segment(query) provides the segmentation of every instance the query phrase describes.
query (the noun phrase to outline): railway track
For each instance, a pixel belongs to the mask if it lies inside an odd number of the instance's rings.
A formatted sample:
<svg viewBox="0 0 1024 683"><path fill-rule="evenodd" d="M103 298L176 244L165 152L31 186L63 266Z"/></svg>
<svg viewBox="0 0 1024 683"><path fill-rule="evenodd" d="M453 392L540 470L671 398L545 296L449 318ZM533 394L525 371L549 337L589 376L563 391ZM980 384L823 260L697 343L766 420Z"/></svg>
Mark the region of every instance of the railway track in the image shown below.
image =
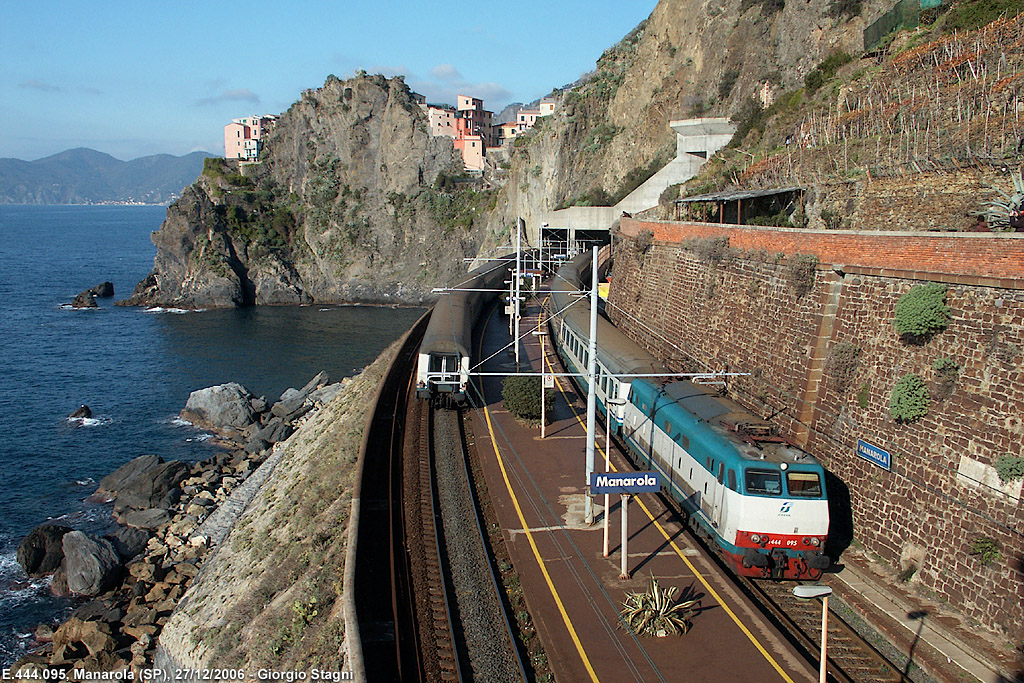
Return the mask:
<svg viewBox="0 0 1024 683"><path fill-rule="evenodd" d="M425 325L422 320L409 335L382 384L374 415L367 423L355 576L356 608L366 676L368 681L524 681L526 676L490 558L469 475L460 413L453 411L434 411L427 403L410 397L417 349Z"/></svg>
<svg viewBox="0 0 1024 683"><path fill-rule="evenodd" d="M782 626L807 659L817 667L820 663L821 601L796 598L792 593L793 587L804 582L784 581L754 581L744 577L735 577L745 590L772 619ZM908 681L900 670L835 613L830 610L828 621L827 654L827 666L828 680L838 683L883 683Z"/></svg>

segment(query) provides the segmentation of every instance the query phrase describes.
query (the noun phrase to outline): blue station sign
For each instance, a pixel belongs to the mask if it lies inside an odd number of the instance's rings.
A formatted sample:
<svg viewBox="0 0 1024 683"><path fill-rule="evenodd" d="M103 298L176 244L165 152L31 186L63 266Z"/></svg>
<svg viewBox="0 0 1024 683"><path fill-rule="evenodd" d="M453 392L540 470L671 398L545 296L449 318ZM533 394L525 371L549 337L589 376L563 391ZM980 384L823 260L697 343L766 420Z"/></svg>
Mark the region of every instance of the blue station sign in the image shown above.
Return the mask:
<svg viewBox="0 0 1024 683"><path fill-rule="evenodd" d="M856 451L857 455L871 462L887 471L891 471L891 453L862 440L858 440Z"/></svg>
<svg viewBox="0 0 1024 683"><path fill-rule="evenodd" d="M614 472L602 473L592 472L590 479L590 494L626 494L658 491L660 487L660 478L658 472Z"/></svg>

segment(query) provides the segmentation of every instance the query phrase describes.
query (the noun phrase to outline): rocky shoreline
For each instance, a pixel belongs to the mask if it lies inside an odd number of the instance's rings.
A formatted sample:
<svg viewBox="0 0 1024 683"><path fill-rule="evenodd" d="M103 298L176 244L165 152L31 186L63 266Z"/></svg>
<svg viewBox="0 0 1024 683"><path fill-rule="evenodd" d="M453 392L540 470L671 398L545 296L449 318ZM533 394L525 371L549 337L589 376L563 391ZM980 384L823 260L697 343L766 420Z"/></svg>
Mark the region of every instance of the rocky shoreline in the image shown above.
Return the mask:
<svg viewBox="0 0 1024 683"><path fill-rule="evenodd" d="M262 479L239 503L232 496L262 465L273 466L275 445L287 439L298 427L339 393L347 381L333 383L321 372L300 389L289 389L273 404L236 384L220 385L192 392L181 417L216 433L221 452L202 462L164 461L156 455L141 455L103 478L90 500L112 504L112 515L120 526L102 538L56 524L43 524L32 531L19 546L16 557L28 575L35 577L52 575L51 589L54 593L83 599L68 619L59 625L42 624L35 630L36 648L9 668L12 674L30 675L47 670L102 672L130 672L137 678L142 670L152 668L157 637L202 565L204 558L225 536Z"/></svg>

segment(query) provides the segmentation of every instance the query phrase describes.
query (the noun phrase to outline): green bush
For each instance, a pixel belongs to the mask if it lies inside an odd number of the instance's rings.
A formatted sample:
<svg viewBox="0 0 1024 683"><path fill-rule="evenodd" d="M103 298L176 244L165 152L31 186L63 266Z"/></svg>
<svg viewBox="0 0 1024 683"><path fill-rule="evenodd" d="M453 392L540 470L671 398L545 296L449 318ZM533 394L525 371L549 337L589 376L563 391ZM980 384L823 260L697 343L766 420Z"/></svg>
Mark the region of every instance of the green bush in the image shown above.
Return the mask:
<svg viewBox="0 0 1024 683"><path fill-rule="evenodd" d="M805 88L808 95L812 94L827 82L833 78L840 67L852 61L853 56L845 52L839 51L831 54L810 72L805 77Z"/></svg>
<svg viewBox="0 0 1024 683"><path fill-rule="evenodd" d="M825 366L825 372L833 381L838 392L843 393L850 387L858 366L861 350L857 345L849 342L841 342L830 349Z"/></svg>
<svg viewBox="0 0 1024 683"><path fill-rule="evenodd" d="M1008 455L1004 454L999 457L993 465L1001 481L1005 484L1024 478L1024 457Z"/></svg>
<svg viewBox="0 0 1024 683"><path fill-rule="evenodd" d="M786 275L787 281L796 298L800 299L812 290L815 282L818 259L815 255L798 253L787 258L786 269Z"/></svg>
<svg viewBox="0 0 1024 683"><path fill-rule="evenodd" d="M928 283L916 286L900 297L896 304L893 323L898 334L906 341L913 343L921 343L930 336L947 328L951 318L951 310L945 303L947 291L946 285L941 283Z"/></svg>
<svg viewBox="0 0 1024 683"><path fill-rule="evenodd" d="M502 394L506 408L517 418L528 420L539 420L541 416L541 405L542 383L540 377L532 376L514 376L506 377L503 383ZM550 417L554 404L554 391L546 391L545 396L545 409Z"/></svg>
<svg viewBox="0 0 1024 683"><path fill-rule="evenodd" d="M866 409L868 407L870 396L870 385L866 383L861 386L857 393L856 397L858 404L862 409Z"/></svg>
<svg viewBox="0 0 1024 683"><path fill-rule="evenodd" d="M932 369L936 372L936 377L934 397L938 400L944 400L954 393L961 366L953 358L944 357L935 360L932 364Z"/></svg>
<svg viewBox="0 0 1024 683"><path fill-rule="evenodd" d="M971 548L968 554L978 556L981 563L986 566L1001 559L1001 548L996 540L985 536L980 536L972 539Z"/></svg>
<svg viewBox="0 0 1024 683"><path fill-rule="evenodd" d="M890 403L890 414L892 418L901 423L913 422L927 414L930 406L930 399L926 384L922 378L914 374L906 374L897 381L893 388Z"/></svg>

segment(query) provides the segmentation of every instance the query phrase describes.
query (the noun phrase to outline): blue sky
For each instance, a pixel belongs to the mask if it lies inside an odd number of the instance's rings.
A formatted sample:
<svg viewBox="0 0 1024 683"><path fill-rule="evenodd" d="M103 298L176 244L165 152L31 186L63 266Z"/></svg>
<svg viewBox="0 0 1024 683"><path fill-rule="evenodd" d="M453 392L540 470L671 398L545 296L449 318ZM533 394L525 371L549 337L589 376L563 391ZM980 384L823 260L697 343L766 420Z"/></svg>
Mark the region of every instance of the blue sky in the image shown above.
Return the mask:
<svg viewBox="0 0 1024 683"><path fill-rule="evenodd" d="M305 88L321 86L329 73L345 79L358 69L390 75L404 74L409 85L432 101L453 103L456 93L482 97L488 109L497 111L510 101L531 101L593 69L597 58L652 12L656 0L521 0L509 3L467 3L464 11L458 3L311 1L292 4L259 0L188 2L123 1L69 2L4 0L3 20L0 24L0 156L34 160L72 147L91 147L125 160L154 153L184 154L194 150L223 151L222 127L234 117L284 111Z"/></svg>

